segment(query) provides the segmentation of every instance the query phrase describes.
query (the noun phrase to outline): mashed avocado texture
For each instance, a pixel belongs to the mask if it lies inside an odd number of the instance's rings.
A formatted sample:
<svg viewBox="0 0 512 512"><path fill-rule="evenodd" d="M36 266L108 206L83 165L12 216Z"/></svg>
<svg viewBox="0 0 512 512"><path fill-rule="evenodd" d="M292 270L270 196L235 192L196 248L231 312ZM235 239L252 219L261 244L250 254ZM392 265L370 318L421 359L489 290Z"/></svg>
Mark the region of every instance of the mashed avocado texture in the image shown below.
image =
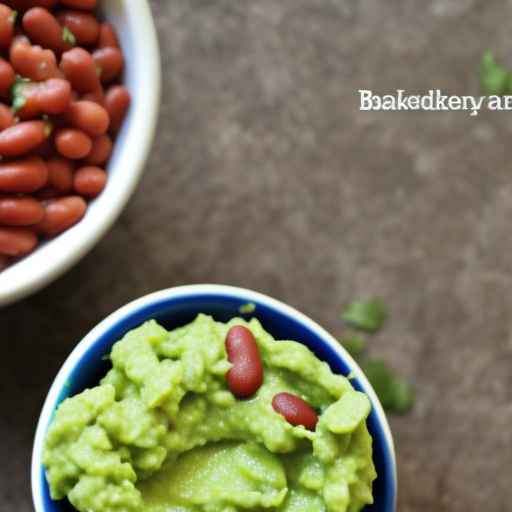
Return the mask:
<svg viewBox="0 0 512 512"><path fill-rule="evenodd" d="M294 341L275 341L254 318L249 322L236 318L226 324L217 322L205 314L186 326L168 332L153 320L128 333L114 345L111 354L112 368L99 385L63 402L57 412L47 435L43 460L53 500L67 498L79 512L235 512L239 511L324 512L357 512L372 501L372 482L376 477L372 456L372 441L365 424L371 405L366 395L355 391L347 379L331 372L330 368L304 346ZM264 383L255 395L247 400L236 399L226 386L225 376L230 367L225 350L225 339L228 329L234 325L244 325L254 333L264 365ZM288 392L300 396L319 412L320 418L314 432L289 424L284 417L274 411L271 404L274 394Z"/></svg>

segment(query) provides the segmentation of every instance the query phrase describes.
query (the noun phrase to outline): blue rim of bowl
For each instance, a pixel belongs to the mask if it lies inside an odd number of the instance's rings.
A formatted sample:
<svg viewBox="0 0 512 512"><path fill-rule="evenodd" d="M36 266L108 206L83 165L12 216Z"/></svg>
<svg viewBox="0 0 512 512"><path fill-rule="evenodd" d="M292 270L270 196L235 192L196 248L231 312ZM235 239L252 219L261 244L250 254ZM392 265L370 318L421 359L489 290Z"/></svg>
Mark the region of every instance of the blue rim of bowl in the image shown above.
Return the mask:
<svg viewBox="0 0 512 512"><path fill-rule="evenodd" d="M365 512L377 512L377 505L379 512L394 512L396 508L397 482L395 452L391 432L384 412L373 389L355 361L329 333L308 317L290 306L263 294L246 289L222 285L206 285L183 286L159 291L135 300L113 313L97 325L75 348L65 362L52 385L44 404L37 428L32 457L32 493L36 512L49 512L56 509L50 497L43 466L41 462L44 437L58 405L66 398L96 383L109 366L96 363L96 372L87 371L92 361L99 361L109 350L111 346L129 330L153 317L164 322L172 309L174 316L180 313L179 308L183 310L196 306L194 314L201 312L203 306L218 320L225 321L237 315L240 306L254 302L256 309L252 316L265 319L263 325L275 338L280 338L280 329L302 331L293 338L303 343L315 352L318 357L328 362L333 370L346 376L351 372L353 377L351 381L355 388L366 393L372 402L372 412L368 420L368 426L374 442L374 459L377 467L378 477L374 484L374 494L382 497L375 505L365 508ZM194 315L185 313L182 324L192 320ZM211 308L212 300L217 305Z"/></svg>

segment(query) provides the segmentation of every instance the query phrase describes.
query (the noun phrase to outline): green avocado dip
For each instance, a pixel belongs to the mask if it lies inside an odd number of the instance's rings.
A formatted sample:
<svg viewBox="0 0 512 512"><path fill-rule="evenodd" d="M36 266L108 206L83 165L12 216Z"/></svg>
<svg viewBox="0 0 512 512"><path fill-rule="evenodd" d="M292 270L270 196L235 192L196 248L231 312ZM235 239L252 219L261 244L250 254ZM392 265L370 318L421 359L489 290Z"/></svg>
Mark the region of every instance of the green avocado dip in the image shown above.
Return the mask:
<svg viewBox="0 0 512 512"><path fill-rule="evenodd" d="M59 407L47 435L43 458L52 498L58 500L65 498L80 512L235 512L239 511L324 512L357 512L372 501L372 482L377 477L372 459L372 440L365 425L371 406L367 396L354 390L346 378L335 374L305 346L293 341L275 341L254 318L249 322L236 318L225 324L201 314L189 325L168 332L153 320L128 333L114 345L110 357L113 367L98 386L66 400ZM253 397L242 400L236 398L226 385L226 374L231 366L226 354L225 340L228 330L235 324L247 327L255 337L264 367L264 382ZM292 425L272 408L272 397L281 392L293 393L308 402L318 412L319 418L314 431Z"/></svg>

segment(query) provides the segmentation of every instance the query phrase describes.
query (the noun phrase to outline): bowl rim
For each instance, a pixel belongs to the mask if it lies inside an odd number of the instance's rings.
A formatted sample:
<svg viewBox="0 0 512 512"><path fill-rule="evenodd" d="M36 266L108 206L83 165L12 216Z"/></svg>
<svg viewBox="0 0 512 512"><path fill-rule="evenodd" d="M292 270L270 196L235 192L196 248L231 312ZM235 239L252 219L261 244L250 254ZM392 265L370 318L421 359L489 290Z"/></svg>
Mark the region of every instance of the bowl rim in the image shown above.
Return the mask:
<svg viewBox="0 0 512 512"><path fill-rule="evenodd" d="M134 300L116 310L101 321L76 345L61 367L51 386L46 398L38 421L33 445L31 465L31 479L32 495L35 512L46 512L42 492L42 455L45 435L68 379L89 349L107 332L124 318L148 306L170 299L185 299L200 296L224 296L248 302L260 303L280 314L293 318L318 336L340 357L345 361L371 400L373 409L377 416L378 423L388 448L391 467L392 502L392 510L396 510L397 484L397 473L395 447L390 427L386 415L378 398L368 380L357 363L341 344L325 329L309 317L286 303L259 292L244 288L217 284L194 284L168 288L154 292Z"/></svg>
<svg viewBox="0 0 512 512"><path fill-rule="evenodd" d="M87 217L48 244L38 248L21 261L4 271L4 278L0 275L0 307L6 306L37 292L45 286L62 275L84 257L107 232L118 218L134 191L142 176L147 158L153 141L157 124L161 94L161 60L157 34L149 2L145 0L134 2L130 0L121 0L114 8L121 8L138 34L143 36L144 44L137 46L137 60L142 60L145 64L144 74L140 79L140 101L143 105L145 130L139 129L141 124L140 115L133 122L123 143L130 147L131 155L130 161L132 167L126 175L114 194L110 194L108 207L102 206L101 216L95 214L94 223L87 224ZM58 250L49 249L58 245Z"/></svg>

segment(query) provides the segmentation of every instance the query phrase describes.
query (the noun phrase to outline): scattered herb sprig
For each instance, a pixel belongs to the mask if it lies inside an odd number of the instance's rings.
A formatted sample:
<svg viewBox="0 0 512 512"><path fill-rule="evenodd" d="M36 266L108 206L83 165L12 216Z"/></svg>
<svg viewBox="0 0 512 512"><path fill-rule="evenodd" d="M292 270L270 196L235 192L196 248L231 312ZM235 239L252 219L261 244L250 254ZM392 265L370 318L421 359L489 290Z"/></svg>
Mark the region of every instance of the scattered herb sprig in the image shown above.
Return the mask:
<svg viewBox="0 0 512 512"><path fill-rule="evenodd" d="M378 299L373 299L369 301L355 301L347 306L344 312L343 317L344 321L354 328L363 331L373 333L379 330L382 326L387 316L387 311L382 301Z"/></svg>
<svg viewBox="0 0 512 512"><path fill-rule="evenodd" d="M76 44L76 38L72 31L66 26L63 28L62 37L63 41L71 45L71 46L75 46Z"/></svg>
<svg viewBox="0 0 512 512"><path fill-rule="evenodd" d="M22 109L25 105L27 101L26 97L24 95L24 91L25 87L31 83L30 80L17 74L15 82L11 87L12 109L15 113Z"/></svg>
<svg viewBox="0 0 512 512"><path fill-rule="evenodd" d="M497 62L493 54L490 50L487 50L482 57L480 68L480 78L481 88L484 93L488 95L493 95L500 96L512 94L512 72L501 64Z"/></svg>
<svg viewBox="0 0 512 512"><path fill-rule="evenodd" d="M352 356L356 358L379 398L384 408L389 412L404 414L410 411L415 401L415 391L413 386L394 371L383 360L369 358L366 354L366 339L361 332L374 334L381 329L388 315L387 309L382 301L378 299L374 299L366 301L356 301L347 306L342 316L344 321L354 330L341 339L342 344Z"/></svg>
<svg viewBox="0 0 512 512"><path fill-rule="evenodd" d="M352 356L356 358L360 356L365 352L366 348L366 340L362 334L354 332L348 334L344 336L341 342L344 347Z"/></svg>
<svg viewBox="0 0 512 512"><path fill-rule="evenodd" d="M401 377L396 374L383 360L366 358L361 361L361 367L372 385L382 405L387 411L402 414L409 412L413 407L415 400L415 391L411 384Z"/></svg>

